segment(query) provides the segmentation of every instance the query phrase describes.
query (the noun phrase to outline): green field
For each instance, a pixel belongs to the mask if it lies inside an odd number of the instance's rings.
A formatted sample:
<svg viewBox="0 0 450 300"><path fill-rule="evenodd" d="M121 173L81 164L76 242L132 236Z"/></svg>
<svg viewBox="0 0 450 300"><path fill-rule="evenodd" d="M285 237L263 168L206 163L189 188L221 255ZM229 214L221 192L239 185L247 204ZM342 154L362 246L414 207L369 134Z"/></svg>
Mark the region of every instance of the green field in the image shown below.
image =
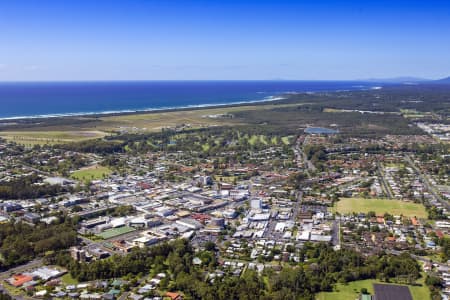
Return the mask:
<svg viewBox="0 0 450 300"><path fill-rule="evenodd" d="M104 239L108 239L112 238L128 233L135 231L135 229L131 227L125 226L122 227L114 228L106 230L103 232L99 234L97 234L97 236Z"/></svg>
<svg viewBox="0 0 450 300"><path fill-rule="evenodd" d="M210 149L210 145L206 143L204 144L202 144L202 150L206 152L207 151Z"/></svg>
<svg viewBox="0 0 450 300"><path fill-rule="evenodd" d="M106 133L99 131L94 130L70 131L52 131L8 131L0 132L0 137L4 138L9 141L10 141L27 146L40 145L48 144L50 145L63 143L80 141L104 137Z"/></svg>
<svg viewBox="0 0 450 300"><path fill-rule="evenodd" d="M289 145L290 143L290 138L291 140L292 136L284 136L283 138L282 136L282 141L285 145Z"/></svg>
<svg viewBox="0 0 450 300"><path fill-rule="evenodd" d="M70 275L70 273L67 273L61 277L61 280L63 284L68 285L75 285L79 283L78 280L77 280Z"/></svg>
<svg viewBox="0 0 450 300"><path fill-rule="evenodd" d="M216 175L215 177L214 175L214 180L217 181L227 183L233 184L234 182L237 178L236 176L222 176Z"/></svg>
<svg viewBox="0 0 450 300"><path fill-rule="evenodd" d="M253 135L248 139L248 143L251 145L255 145L260 139L259 136L255 135Z"/></svg>
<svg viewBox="0 0 450 300"><path fill-rule="evenodd" d="M373 283L383 283L376 280L363 280L351 282L346 285L341 284L337 284L334 292L324 292L317 294L316 300L350 300L359 299L360 291L362 288L366 288L372 296L374 292L373 287ZM424 285L422 286L409 286L409 288L414 300L430 300L429 289ZM421 282L418 283L421 284Z"/></svg>
<svg viewBox="0 0 450 300"><path fill-rule="evenodd" d="M355 212L357 213L361 212L366 213L370 211L375 211L377 215L382 215L387 212L393 215L401 215L411 217L415 216L419 218L427 218L427 213L424 206L420 204L398 200L380 199L351 198L342 198L335 204L336 205L332 208L333 212L338 212L342 214L347 214Z"/></svg>
<svg viewBox="0 0 450 300"><path fill-rule="evenodd" d="M107 176L111 173L110 169L106 167L98 165L94 165L96 166L93 166L81 169L72 173L71 176L73 179L81 181L92 180L96 180L101 179Z"/></svg>

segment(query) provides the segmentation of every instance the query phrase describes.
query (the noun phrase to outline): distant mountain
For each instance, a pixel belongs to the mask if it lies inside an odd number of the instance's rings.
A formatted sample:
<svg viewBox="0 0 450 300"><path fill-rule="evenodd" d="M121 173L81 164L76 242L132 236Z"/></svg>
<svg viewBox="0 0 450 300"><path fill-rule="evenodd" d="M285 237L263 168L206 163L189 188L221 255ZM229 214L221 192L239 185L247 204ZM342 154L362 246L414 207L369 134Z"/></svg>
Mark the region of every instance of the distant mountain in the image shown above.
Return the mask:
<svg viewBox="0 0 450 300"><path fill-rule="evenodd" d="M431 83L438 84L450 84L450 77L448 77L441 79L432 81Z"/></svg>
<svg viewBox="0 0 450 300"><path fill-rule="evenodd" d="M389 83L416 83L427 82L431 80L429 79L427 79L415 77L404 76L404 77L384 78L372 78L361 80L364 81L370 82Z"/></svg>

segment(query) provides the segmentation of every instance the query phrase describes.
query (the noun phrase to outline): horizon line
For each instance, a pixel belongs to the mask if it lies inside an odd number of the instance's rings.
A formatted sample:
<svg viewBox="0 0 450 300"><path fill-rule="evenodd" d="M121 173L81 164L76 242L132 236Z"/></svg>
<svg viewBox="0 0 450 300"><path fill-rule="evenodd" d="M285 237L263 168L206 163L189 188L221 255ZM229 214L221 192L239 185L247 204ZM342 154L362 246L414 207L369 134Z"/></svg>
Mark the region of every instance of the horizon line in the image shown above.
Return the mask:
<svg viewBox="0 0 450 300"><path fill-rule="evenodd" d="M98 83L121 82L278 82L318 82L376 82L383 83L408 82L408 78L418 82L436 81L448 78L448 77L429 79L431 78L422 78L406 76L398 76L400 77L380 78L352 79L78 79L56 80L0 80L0 84L9 83Z"/></svg>

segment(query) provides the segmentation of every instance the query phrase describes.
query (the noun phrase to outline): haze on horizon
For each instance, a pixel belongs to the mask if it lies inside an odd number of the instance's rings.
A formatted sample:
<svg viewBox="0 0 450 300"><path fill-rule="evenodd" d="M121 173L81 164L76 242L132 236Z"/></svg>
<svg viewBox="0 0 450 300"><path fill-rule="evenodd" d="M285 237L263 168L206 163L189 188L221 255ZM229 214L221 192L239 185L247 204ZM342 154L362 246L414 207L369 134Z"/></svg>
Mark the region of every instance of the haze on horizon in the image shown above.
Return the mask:
<svg viewBox="0 0 450 300"><path fill-rule="evenodd" d="M222 79L243 80L287 79L294 80L338 80L411 76L435 79L448 76L450 72L450 33L449 2L436 0L422 1L373 1L270 1L266 0L226 1L147 1L141 0L119 1L55 1L45 0L35 1L15 0L0 2L0 81L102 80L218 80Z"/></svg>

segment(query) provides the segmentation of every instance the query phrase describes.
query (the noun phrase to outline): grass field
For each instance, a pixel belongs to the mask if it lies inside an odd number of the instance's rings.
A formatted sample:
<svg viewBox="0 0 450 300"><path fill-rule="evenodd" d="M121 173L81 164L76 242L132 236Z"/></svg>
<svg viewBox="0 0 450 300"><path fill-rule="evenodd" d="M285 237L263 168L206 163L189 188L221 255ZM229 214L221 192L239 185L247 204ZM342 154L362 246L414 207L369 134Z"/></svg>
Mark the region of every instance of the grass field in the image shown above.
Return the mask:
<svg viewBox="0 0 450 300"><path fill-rule="evenodd" d="M328 108L324 108L323 112L328 113L342 113L347 111L342 109Z"/></svg>
<svg viewBox="0 0 450 300"><path fill-rule="evenodd" d="M96 166L92 166L85 168L81 169L72 173L71 176L73 179L81 181L102 179L103 178L111 173L110 169L106 167L98 165L94 165Z"/></svg>
<svg viewBox="0 0 450 300"><path fill-rule="evenodd" d="M360 294L360 289L365 288L373 295L374 292L373 287L373 283L382 283L376 280L362 280L360 281L351 282L346 285L340 284L336 285L335 291L331 292L324 292L317 294L316 299L319 300L353 300L357 299ZM410 291L413 297L413 300L430 300L429 289L424 285L420 286L409 286Z"/></svg>
<svg viewBox="0 0 450 300"><path fill-rule="evenodd" d="M350 198L341 198L335 205L333 208L333 212L345 213L360 212L366 213L370 211L375 211L377 215L381 215L387 212L393 215L402 215L406 216L411 217L415 216L419 218L427 218L427 213L424 206L420 204L398 200L380 199L351 198Z"/></svg>
<svg viewBox="0 0 450 300"><path fill-rule="evenodd" d="M215 177L214 175L214 180L219 182L230 183L232 184L237 178L236 176L222 176L216 175Z"/></svg>
<svg viewBox="0 0 450 300"><path fill-rule="evenodd" d="M289 145L290 143L290 139L291 141L292 136L284 136L286 137L282 137L282 141L285 145Z"/></svg>
<svg viewBox="0 0 450 300"><path fill-rule="evenodd" d="M63 284L68 285L75 285L79 283L78 280L74 279L70 274L71 273L67 273L61 277L61 280Z"/></svg>
<svg viewBox="0 0 450 300"><path fill-rule="evenodd" d="M259 140L260 142L260 136L256 135L252 135L248 140L248 143L251 145L255 145Z"/></svg>
<svg viewBox="0 0 450 300"><path fill-rule="evenodd" d="M182 124L189 124L194 128L209 126L228 125L235 125L242 124L231 118L215 118L210 116L225 114L233 114L234 112L254 110L264 110L282 107L299 106L294 104L266 104L262 105L247 105L231 107L221 107L192 110L161 112L156 112L137 114L124 115L100 117L101 123L97 124L97 129L108 131L116 131L121 128L130 128L134 127L146 131L158 131L165 127L171 127Z"/></svg>
<svg viewBox="0 0 450 300"><path fill-rule="evenodd" d="M0 136L8 140L29 146L37 144L53 144L78 141L89 139L102 137L108 134L119 131L144 132L152 132L159 131L163 128L184 124L190 124L191 128L198 128L212 126L234 125L247 124L245 120L238 120L231 118L227 118L213 117L218 115L231 114L244 111L261 110L267 110L284 107L298 106L298 104L275 104L270 103L258 105L246 105L230 107L215 107L200 109L159 112L154 112L93 117L86 116L74 119L74 123L66 122L60 125L54 125L56 122L50 122L42 121L32 124L28 127L23 127L19 130L15 129L8 130L6 126L0 133Z"/></svg>
<svg viewBox="0 0 450 300"><path fill-rule="evenodd" d="M0 137L1 137L9 141L28 146L49 144L50 145L61 143L73 142L104 137L106 133L100 131L92 130L83 130L81 131L8 131L0 132Z"/></svg>
<svg viewBox="0 0 450 300"><path fill-rule="evenodd" d="M122 227L114 228L106 230L103 232L99 234L97 234L97 236L104 239L108 239L112 238L128 233L135 231L135 229L131 227L125 226Z"/></svg>

